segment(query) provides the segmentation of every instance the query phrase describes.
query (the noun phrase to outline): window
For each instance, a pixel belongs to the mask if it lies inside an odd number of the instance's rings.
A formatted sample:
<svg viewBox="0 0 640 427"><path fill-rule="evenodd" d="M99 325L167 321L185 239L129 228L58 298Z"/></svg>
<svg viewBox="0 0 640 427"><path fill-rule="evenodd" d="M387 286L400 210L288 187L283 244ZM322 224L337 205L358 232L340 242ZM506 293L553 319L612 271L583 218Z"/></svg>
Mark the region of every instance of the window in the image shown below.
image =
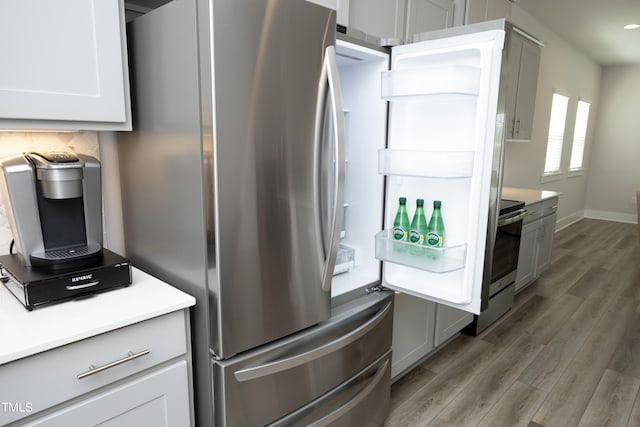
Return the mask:
<svg viewBox="0 0 640 427"><path fill-rule="evenodd" d="M589 103L579 100L577 108L576 118L570 164L570 171L575 171L583 169L583 160L585 143L588 120L590 105Z"/></svg>
<svg viewBox="0 0 640 427"><path fill-rule="evenodd" d="M561 159L567 109L569 98L554 92L553 96L550 121L546 155L544 170L544 175L554 175L560 173L560 165Z"/></svg>

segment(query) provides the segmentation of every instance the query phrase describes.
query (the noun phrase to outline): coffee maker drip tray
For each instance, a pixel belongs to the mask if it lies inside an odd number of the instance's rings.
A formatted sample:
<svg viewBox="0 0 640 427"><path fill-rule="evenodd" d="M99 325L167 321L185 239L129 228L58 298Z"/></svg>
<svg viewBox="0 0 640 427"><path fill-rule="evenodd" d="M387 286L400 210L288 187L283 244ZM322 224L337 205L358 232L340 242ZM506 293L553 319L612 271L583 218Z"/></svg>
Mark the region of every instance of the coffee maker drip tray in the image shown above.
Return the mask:
<svg viewBox="0 0 640 427"><path fill-rule="evenodd" d="M30 255L30 260L33 266L42 267L46 267L56 269L61 268L65 268L66 263L71 262L76 262L73 266L80 267L80 261L94 258L98 259L100 257L102 249L101 245L95 244L91 244L87 245L79 246L69 248L47 251L43 253L34 253Z"/></svg>
<svg viewBox="0 0 640 427"><path fill-rule="evenodd" d="M9 290L28 310L45 305L91 295L131 284L131 267L128 260L108 250L103 248L101 258L95 262L74 269L54 270L26 266L18 254L0 256L0 279Z"/></svg>

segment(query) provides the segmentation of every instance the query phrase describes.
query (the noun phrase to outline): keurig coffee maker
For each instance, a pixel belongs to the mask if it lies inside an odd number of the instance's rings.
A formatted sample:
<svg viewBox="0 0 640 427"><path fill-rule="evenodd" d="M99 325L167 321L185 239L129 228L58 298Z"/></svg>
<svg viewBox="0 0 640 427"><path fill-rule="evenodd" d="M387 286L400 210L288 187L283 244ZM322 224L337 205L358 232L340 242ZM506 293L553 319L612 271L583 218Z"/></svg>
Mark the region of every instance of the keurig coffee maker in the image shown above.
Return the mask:
<svg viewBox="0 0 640 427"><path fill-rule="evenodd" d="M15 253L0 257L0 263L3 267L2 278L5 284L28 309L47 303L54 302L130 284L131 280L130 266L127 260L102 247L102 221L101 170L99 161L93 157L66 152L50 152L46 153L31 153L13 156L0 161L0 190L6 206L14 239Z"/></svg>

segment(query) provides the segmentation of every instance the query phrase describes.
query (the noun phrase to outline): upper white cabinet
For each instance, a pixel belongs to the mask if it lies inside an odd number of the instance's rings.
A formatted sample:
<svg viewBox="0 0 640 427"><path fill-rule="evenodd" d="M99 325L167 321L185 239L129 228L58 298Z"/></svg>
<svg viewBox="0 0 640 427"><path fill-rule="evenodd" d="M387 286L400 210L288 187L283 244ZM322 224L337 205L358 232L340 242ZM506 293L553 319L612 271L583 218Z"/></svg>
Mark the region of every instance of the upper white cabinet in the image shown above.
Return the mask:
<svg viewBox="0 0 640 427"><path fill-rule="evenodd" d="M533 122L541 49L539 45L513 30L511 34L508 55L509 79L507 93L507 119L505 123L506 129L506 140L519 141L531 141Z"/></svg>
<svg viewBox="0 0 640 427"><path fill-rule="evenodd" d="M408 0L407 7L407 14L405 36L405 40L410 40L414 34L447 28L453 26L454 10L454 0Z"/></svg>
<svg viewBox="0 0 640 427"><path fill-rule="evenodd" d="M2 53L2 66L0 70L0 129L53 129L131 130L131 116L123 0L21 0L0 2L0 49Z"/></svg>
<svg viewBox="0 0 640 427"><path fill-rule="evenodd" d="M360 30L368 34L386 39L409 40L414 34L442 29L457 25L464 25L465 0L349 0L349 9L348 13L349 27Z"/></svg>
<svg viewBox="0 0 640 427"><path fill-rule="evenodd" d="M467 4L466 6L467 12L466 23L468 24L491 20L504 18L509 20L511 15L511 7L512 3L508 0L467 0Z"/></svg>
<svg viewBox="0 0 640 427"><path fill-rule="evenodd" d="M403 39L404 35L407 0L349 0L349 27L360 30L371 35L384 38Z"/></svg>

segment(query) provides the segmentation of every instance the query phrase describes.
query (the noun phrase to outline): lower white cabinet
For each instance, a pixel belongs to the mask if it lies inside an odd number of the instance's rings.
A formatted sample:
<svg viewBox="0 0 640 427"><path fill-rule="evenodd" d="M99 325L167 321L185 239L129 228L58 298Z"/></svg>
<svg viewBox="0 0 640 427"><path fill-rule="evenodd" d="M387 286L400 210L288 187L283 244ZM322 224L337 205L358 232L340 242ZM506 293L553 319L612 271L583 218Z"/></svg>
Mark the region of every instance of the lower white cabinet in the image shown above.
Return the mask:
<svg viewBox="0 0 640 427"><path fill-rule="evenodd" d="M455 335L462 329L473 321L473 314L464 311L456 308L440 304L436 304L434 344L436 348L441 345Z"/></svg>
<svg viewBox="0 0 640 427"><path fill-rule="evenodd" d="M535 270L536 252L538 244L539 220L532 223L524 225L522 231L517 270L517 275L515 288L516 292L534 280L535 276Z"/></svg>
<svg viewBox="0 0 640 427"><path fill-rule="evenodd" d="M401 293L395 293L392 350L392 370L391 375L393 379L404 373L434 349L434 339L435 303Z"/></svg>
<svg viewBox="0 0 640 427"><path fill-rule="evenodd" d="M184 360L136 379L60 410L27 423L26 426L51 427L86 426L95 425L106 426L152 426L156 427L169 426L187 426L190 415L188 374L187 364Z"/></svg>
<svg viewBox="0 0 640 427"><path fill-rule="evenodd" d="M424 300L401 293L395 294L392 351L392 380L397 379L434 351L437 347L442 345L473 321L473 315L458 309Z"/></svg>
<svg viewBox="0 0 640 427"><path fill-rule="evenodd" d="M557 215L556 213L543 217L540 221L538 240L538 249L536 267L536 278L550 267L552 259L553 244Z"/></svg>
<svg viewBox="0 0 640 427"><path fill-rule="evenodd" d="M15 406L16 411L0 411L0 425L61 426L86 426L90 425L123 426L147 425L160 426L193 426L193 406L191 392L191 354L188 309L183 309L142 321L0 365L0 390L9 390L0 397Z"/></svg>
<svg viewBox="0 0 640 427"><path fill-rule="evenodd" d="M516 293L521 290L531 283L550 267L552 259L554 235L557 217L558 200L557 196L549 199L535 203L526 206L527 214L523 226L520 247L515 288Z"/></svg>

